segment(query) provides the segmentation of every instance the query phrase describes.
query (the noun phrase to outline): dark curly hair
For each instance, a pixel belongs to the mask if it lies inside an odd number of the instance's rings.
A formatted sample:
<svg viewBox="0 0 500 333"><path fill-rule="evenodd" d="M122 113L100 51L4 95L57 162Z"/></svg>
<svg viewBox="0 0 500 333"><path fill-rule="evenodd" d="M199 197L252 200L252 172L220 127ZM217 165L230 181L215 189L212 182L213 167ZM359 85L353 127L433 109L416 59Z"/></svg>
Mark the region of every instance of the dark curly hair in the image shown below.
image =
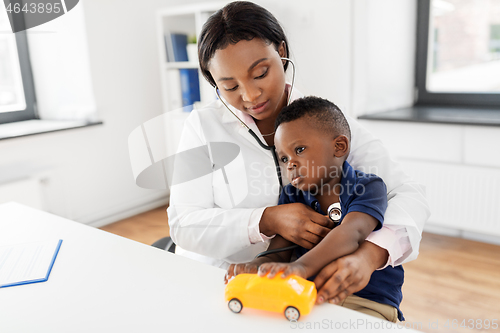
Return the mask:
<svg viewBox="0 0 500 333"><path fill-rule="evenodd" d="M288 42L282 27L274 16L264 8L251 2L243 1L236 1L230 3L210 16L203 26L199 39L198 48L199 65L203 75L212 86L216 85L215 81L209 71L209 63L217 50L226 48L229 44L235 44L242 40L251 40L255 38L259 38L269 44L273 44L277 51L282 42L285 42L286 58L289 54ZM284 66L285 72L288 66L288 62L285 62Z"/></svg>
<svg viewBox="0 0 500 333"><path fill-rule="evenodd" d="M283 108L279 114L275 122L275 131L279 126L280 124L290 122L305 117L313 120L318 129L330 134L335 137L339 135L345 135L350 141L351 134L349 125L342 111L333 103L323 98L313 96L309 96L295 100L289 105Z"/></svg>

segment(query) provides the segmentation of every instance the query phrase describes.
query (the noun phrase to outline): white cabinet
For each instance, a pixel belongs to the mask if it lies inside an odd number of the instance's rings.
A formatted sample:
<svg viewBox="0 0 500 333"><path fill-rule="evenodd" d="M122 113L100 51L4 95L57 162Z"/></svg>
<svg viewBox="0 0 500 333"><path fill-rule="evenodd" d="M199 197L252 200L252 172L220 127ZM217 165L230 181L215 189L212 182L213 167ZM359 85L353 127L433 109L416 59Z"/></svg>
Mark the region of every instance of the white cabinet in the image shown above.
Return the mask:
<svg viewBox="0 0 500 333"><path fill-rule="evenodd" d="M182 97L180 71L183 69L198 69L200 97L201 101L194 104L195 108L208 103L216 99L214 91L210 84L204 79L199 68L197 59L189 59L189 61L172 61L172 52L168 58L171 61L167 61L167 49L165 36L172 34L184 34L190 37L195 36L198 38L204 23L214 12L223 7L226 3L202 3L183 6L165 8L157 12L157 24L159 57L161 73L161 83L164 112L174 111L183 114L187 117L188 112L182 112Z"/></svg>
<svg viewBox="0 0 500 333"><path fill-rule="evenodd" d="M424 231L439 233L493 243L500 244L500 159L497 154L500 131L495 127L463 125L416 123L361 120L362 124L384 143L392 156L400 161L405 171L416 181L425 186L427 199L431 210L431 215L424 227Z"/></svg>

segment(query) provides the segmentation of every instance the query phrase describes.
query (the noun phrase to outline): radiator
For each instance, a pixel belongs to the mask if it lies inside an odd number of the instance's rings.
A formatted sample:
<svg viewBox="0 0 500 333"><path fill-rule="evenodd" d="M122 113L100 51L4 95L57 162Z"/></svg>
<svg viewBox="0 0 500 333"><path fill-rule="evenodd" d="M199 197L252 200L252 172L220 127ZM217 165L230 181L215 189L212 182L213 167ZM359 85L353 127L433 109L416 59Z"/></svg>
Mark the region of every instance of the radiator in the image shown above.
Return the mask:
<svg viewBox="0 0 500 333"><path fill-rule="evenodd" d="M427 224L490 235L500 236L500 170L496 168L457 165L428 162L404 161L402 163L405 170L418 182L425 185L427 196L431 210L431 216Z"/></svg>

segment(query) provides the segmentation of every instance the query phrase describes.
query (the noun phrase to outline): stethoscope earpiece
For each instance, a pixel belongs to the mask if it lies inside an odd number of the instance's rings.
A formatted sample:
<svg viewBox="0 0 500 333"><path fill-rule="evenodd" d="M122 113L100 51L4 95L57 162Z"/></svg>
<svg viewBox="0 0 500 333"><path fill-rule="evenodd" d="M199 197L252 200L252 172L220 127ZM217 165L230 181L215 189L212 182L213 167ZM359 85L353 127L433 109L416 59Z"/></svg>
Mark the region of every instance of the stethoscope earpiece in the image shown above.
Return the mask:
<svg viewBox="0 0 500 333"><path fill-rule="evenodd" d="M295 64L291 59L283 57L281 57L281 60L287 61L292 65L293 69L292 78L291 89L290 89L288 98L287 105L289 105L291 101L292 93L295 83L295 75L296 71ZM282 64L285 65L285 63Z"/></svg>

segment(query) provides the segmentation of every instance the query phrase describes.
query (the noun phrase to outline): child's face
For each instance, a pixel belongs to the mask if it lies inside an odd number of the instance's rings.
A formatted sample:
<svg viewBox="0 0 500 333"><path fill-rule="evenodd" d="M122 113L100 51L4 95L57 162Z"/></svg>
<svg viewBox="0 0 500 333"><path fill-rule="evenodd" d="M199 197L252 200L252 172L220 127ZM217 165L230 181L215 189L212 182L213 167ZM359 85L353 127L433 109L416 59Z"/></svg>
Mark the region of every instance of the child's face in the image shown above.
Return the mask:
<svg viewBox="0 0 500 333"><path fill-rule="evenodd" d="M291 185L304 191L314 192L321 195L323 190L329 191L339 182L342 172L343 157L348 151L348 144L346 136L339 136L335 139L330 135L314 128L314 122L309 120L307 116L293 121L281 124L278 128L275 135L275 143L279 160L284 168ZM330 187L325 187L328 183ZM339 147L339 138L341 142Z"/></svg>

